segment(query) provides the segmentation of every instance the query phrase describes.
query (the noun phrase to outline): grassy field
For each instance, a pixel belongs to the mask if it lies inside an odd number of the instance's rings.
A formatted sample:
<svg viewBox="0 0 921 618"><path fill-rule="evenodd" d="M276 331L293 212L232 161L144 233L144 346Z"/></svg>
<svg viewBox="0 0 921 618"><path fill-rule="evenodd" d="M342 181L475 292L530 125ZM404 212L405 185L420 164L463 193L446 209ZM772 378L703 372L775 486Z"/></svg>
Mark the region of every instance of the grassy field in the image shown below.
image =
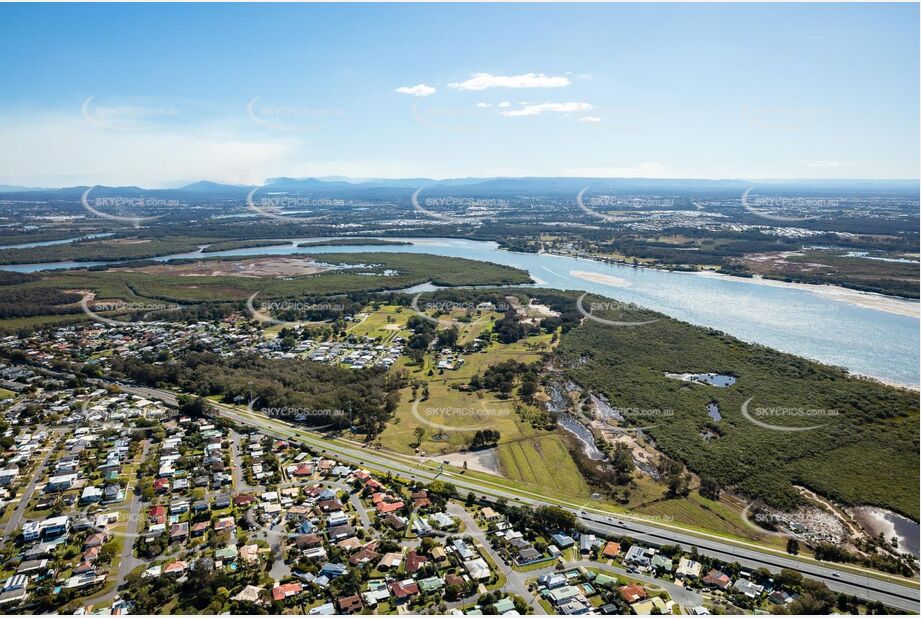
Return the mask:
<svg viewBox="0 0 921 618"><path fill-rule="evenodd" d="M563 495L580 497L589 495L589 488L571 458L565 446L556 434L551 433L500 444L498 448L499 465L505 477L540 486Z"/></svg>
<svg viewBox="0 0 921 618"><path fill-rule="evenodd" d="M412 454L416 428L422 428L425 432L420 448L428 455L458 451L466 446L477 429L494 429L500 431L503 441L523 437L527 428L521 428L514 411L515 399L502 400L492 394L479 394L466 393L451 389L449 384L457 382L458 378L453 377L449 380L442 378L429 381L430 397L426 400L413 401L411 388L401 390L401 402L393 420L379 437L383 446L397 452Z"/></svg>
<svg viewBox="0 0 921 618"><path fill-rule="evenodd" d="M515 406L530 407L514 396L504 399L488 391L469 392L458 390L455 386L466 385L475 374L481 373L489 366L511 359L526 363L539 360L542 352L550 351L551 335L541 334L510 344L490 343L483 351L463 356L465 363L455 370L438 371L436 356L427 353L421 366L402 363L398 368L407 370L411 379L423 381L429 387L429 397L422 400L421 389L415 401L410 387L402 390L399 407L394 418L379 438L383 446L393 451L414 454L418 428L425 430L418 451L428 456L458 452L468 445L476 429L499 430L501 437L496 453L499 472L513 482L547 488L564 495L586 498L590 491L558 434L535 429L519 418ZM357 334L392 335L414 312L385 306L351 330ZM455 322L460 330L459 341L467 342L488 331L500 314L493 312L484 312L473 316L470 322ZM449 319L459 320L463 313L458 311L442 319L443 327L450 326Z"/></svg>
<svg viewBox="0 0 921 618"><path fill-rule="evenodd" d="M348 327L348 332L357 336L366 336L379 339L384 344L391 342L396 336L408 337L411 333L406 327L406 322L413 313L411 309L394 305L382 305L375 311L370 312L365 319Z"/></svg>
<svg viewBox="0 0 921 618"><path fill-rule="evenodd" d="M630 510L633 512L680 524L692 526L738 537L745 537L767 543L781 543L772 535L758 534L743 522L740 510L723 501L718 502L701 497L698 493L693 492L685 498L664 499Z"/></svg>
<svg viewBox="0 0 921 618"><path fill-rule="evenodd" d="M397 452L412 454L416 428L422 428L425 432L420 448L427 454L455 452L466 446L477 429L495 429L501 433L503 442L533 435L531 428L520 423L514 411L516 405L524 405L515 397L501 399L496 394L483 391L472 393L460 391L452 387L467 384L474 375L483 372L487 367L509 359L527 363L539 360L541 351L549 350L551 335L538 335L510 344L491 343L483 351L463 356L465 362L458 369L439 371L432 355L428 353L422 366L408 364L404 359L396 368L407 370L411 380L422 380L429 386L429 398L424 400L414 401L411 387L401 390L401 402L394 419L380 436L381 445ZM460 340L471 339L485 328L497 314L487 314L482 321L460 325ZM387 326L385 314L371 317L362 326L374 333ZM399 316L404 322L413 312L405 309Z"/></svg>

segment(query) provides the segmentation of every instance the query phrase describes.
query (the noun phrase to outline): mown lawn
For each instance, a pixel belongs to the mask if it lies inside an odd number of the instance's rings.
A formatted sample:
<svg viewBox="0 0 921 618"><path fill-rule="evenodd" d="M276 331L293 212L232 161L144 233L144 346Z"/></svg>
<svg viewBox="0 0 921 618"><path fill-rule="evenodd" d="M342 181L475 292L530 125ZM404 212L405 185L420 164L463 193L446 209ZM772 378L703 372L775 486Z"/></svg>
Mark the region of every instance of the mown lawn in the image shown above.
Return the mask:
<svg viewBox="0 0 921 618"><path fill-rule="evenodd" d="M507 478L533 484L564 495L579 497L589 496L590 492L588 486L578 470L561 439L555 434L550 433L501 444L498 448L498 456L502 472Z"/></svg>
<svg viewBox="0 0 921 618"><path fill-rule="evenodd" d="M384 305L375 310L365 310L371 313L362 321L348 327L348 332L357 336L367 336L380 339L384 343L390 343L395 336L409 337L410 333L406 328L406 322L413 313L412 309L391 305Z"/></svg>

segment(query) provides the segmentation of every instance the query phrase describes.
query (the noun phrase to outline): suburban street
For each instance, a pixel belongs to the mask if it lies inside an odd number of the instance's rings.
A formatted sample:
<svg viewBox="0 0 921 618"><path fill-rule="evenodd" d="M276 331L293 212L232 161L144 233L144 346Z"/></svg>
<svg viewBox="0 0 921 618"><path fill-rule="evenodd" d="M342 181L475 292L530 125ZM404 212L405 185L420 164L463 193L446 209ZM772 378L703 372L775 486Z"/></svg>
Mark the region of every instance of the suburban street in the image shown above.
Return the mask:
<svg viewBox="0 0 921 618"><path fill-rule="evenodd" d="M133 570L139 566L149 564L145 561L134 557L134 543L138 533L139 524L141 519L142 503L140 494L134 489L138 486L136 479L130 478L125 492L130 498L125 533L114 532L115 535L123 534L119 566L114 585L107 592L84 601L87 605L103 603L109 601L118 594L128 575ZM151 444L149 440L144 440L143 448L139 461L145 461L150 454Z"/></svg>
<svg viewBox="0 0 921 618"><path fill-rule="evenodd" d="M460 519L464 524L466 528L464 535L472 537L478 545L482 547L506 578L506 591L519 596L532 605L536 614L546 615L546 613L527 588L526 579L533 577L530 573L525 574L514 570L506 563L504 559L492 549L484 531L477 524L466 509L457 504L449 504L447 509L450 514Z"/></svg>
<svg viewBox="0 0 921 618"><path fill-rule="evenodd" d="M614 517L597 513L589 506L531 492L511 492L499 485L448 471L441 472L420 466L409 457L367 449L359 445L339 440L329 440L277 420L253 413L243 412L227 405L210 403L222 416L241 424L251 426L268 435L302 443L352 464L365 465L429 482L438 478L449 480L461 491L471 491L490 499L504 498L528 505L553 504L566 508L577 514L588 529L602 535L628 535L639 541L653 545L678 544L687 549L692 547L721 560L738 563L749 568L765 567L774 572L788 568L825 583L830 589L870 600L876 600L901 610L918 611L921 597L917 584L894 576L884 580L879 578L882 574L857 567L825 566L748 542L729 543L717 535L690 531L675 525L658 522L652 523L625 513ZM176 405L176 394L165 390L119 385L125 391Z"/></svg>
<svg viewBox="0 0 921 618"><path fill-rule="evenodd" d="M49 444L43 448L44 452L36 463L28 484L23 490L17 499L18 503L13 513L4 530L3 539L9 539L12 534L21 526L24 513L27 509L29 503L41 478L47 461L56 446L59 435L58 431L52 430Z"/></svg>

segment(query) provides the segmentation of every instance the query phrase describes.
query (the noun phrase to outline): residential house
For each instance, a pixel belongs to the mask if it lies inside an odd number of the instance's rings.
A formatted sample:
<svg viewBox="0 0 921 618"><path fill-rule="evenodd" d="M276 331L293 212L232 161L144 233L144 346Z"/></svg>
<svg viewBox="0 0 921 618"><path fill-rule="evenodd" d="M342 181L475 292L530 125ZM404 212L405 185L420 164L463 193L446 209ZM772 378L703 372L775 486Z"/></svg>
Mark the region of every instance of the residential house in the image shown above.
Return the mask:
<svg viewBox="0 0 921 618"><path fill-rule="evenodd" d="M552 540L560 549L565 549L574 545L576 541L571 537L561 533L556 534L552 535Z"/></svg>
<svg viewBox="0 0 921 618"><path fill-rule="evenodd" d="M644 588L635 584L628 584L630 585L625 585L618 588L618 593L623 600L631 604L646 598L647 594Z"/></svg>
<svg viewBox="0 0 921 618"><path fill-rule="evenodd" d="M619 543L612 541L608 541L605 545L602 551L602 557L608 559L614 559L619 555L621 548Z"/></svg>
<svg viewBox="0 0 921 618"><path fill-rule="evenodd" d="M419 587L415 581L411 579L406 579L406 580L390 582L389 586L392 594L398 603L406 602L419 594Z"/></svg>
<svg viewBox="0 0 921 618"><path fill-rule="evenodd" d="M360 595L353 595L340 597L336 600L336 604L341 614L350 614L362 612L363 607Z"/></svg>
<svg viewBox="0 0 921 618"><path fill-rule="evenodd" d="M272 596L275 601L283 601L286 599L299 594L303 591L303 586L298 582L290 582L292 583L280 584L276 583L272 590Z"/></svg>
<svg viewBox="0 0 921 618"><path fill-rule="evenodd" d="M676 570L676 575L688 578L698 578L700 575L702 567L701 563L687 558L680 558L678 566Z"/></svg>
<svg viewBox="0 0 921 618"><path fill-rule="evenodd" d="M725 574L713 568L702 580L705 585L719 588L725 590L729 588L731 584L730 578Z"/></svg>

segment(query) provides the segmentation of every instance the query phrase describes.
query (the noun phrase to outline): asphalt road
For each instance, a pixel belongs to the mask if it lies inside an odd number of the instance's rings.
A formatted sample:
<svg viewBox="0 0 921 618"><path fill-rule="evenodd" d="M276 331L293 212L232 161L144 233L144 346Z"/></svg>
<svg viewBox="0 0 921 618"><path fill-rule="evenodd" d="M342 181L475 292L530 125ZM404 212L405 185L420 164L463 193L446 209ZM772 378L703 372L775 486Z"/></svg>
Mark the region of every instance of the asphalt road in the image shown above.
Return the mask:
<svg viewBox="0 0 921 618"><path fill-rule="evenodd" d="M440 477L453 483L459 490L470 491L493 500L501 497L527 505L557 504L579 515L588 528L600 534L627 535L650 545L678 544L687 549L697 547L700 552L724 561L734 561L748 568L764 567L775 573L785 567L824 583L832 590L849 594L868 600L876 600L894 608L916 612L921 608L921 595L918 588L899 583L896 578L885 580L847 570L802 561L784 554L753 548L753 543L740 546L718 540L715 535L693 534L673 525L642 522L626 514L613 517L587 512L591 505L577 506L553 497L535 494L535 499L507 492L486 482L449 472L441 473L413 464L409 458L333 441L311 435L301 428L296 428L283 422L256 414L244 413L232 407L211 403L222 415L238 423L254 426L265 434L305 444L315 449L323 450L342 460L430 482ZM120 385L123 390L176 405L176 394L164 390Z"/></svg>
<svg viewBox="0 0 921 618"><path fill-rule="evenodd" d="M919 591L893 582L882 581L868 576L861 576L785 557L759 554L731 546L727 552L726 545L670 531L666 532L651 526L626 522L622 519L592 514L587 514L579 517L583 524L597 534L624 536L629 536L642 543L654 545L670 544L679 545L686 550L696 547L700 553L728 562L736 562L744 567L753 569L765 567L774 572L784 568L798 571L809 578L824 581L830 589L866 599L880 601L887 605L901 609L917 611L919 607ZM838 572L840 577L833 577L832 572Z"/></svg>
<svg viewBox="0 0 921 618"><path fill-rule="evenodd" d="M8 539L21 527L24 514L37 487L46 471L45 466L48 459L54 450L60 436L60 432L53 430L49 438L50 442L43 448L44 452L36 463L28 484L23 490L18 498L18 502L15 510L7 524L4 530L3 537L4 540Z"/></svg>
<svg viewBox="0 0 921 618"><path fill-rule="evenodd" d="M116 595L120 595L120 590L131 571L141 565L147 565L148 561L134 557L134 544L138 534L139 523L141 519L142 503L140 493L135 489L139 486L135 478L130 478L126 487L126 492L130 497L127 526L122 543L119 566L116 576L115 583L110 590L100 595L87 599L82 602L85 606L102 604L114 599ZM151 444L149 440L144 440L139 463L147 460L150 454Z"/></svg>
<svg viewBox="0 0 921 618"><path fill-rule="evenodd" d="M464 536L470 536L489 556L506 578L505 591L514 594L529 602L537 615L545 615L546 613L535 597L527 588L526 580L535 576L530 573L517 572L509 566L501 556L492 549L486 534L476 523L467 511L459 505L449 504L447 511L464 522L465 528Z"/></svg>

